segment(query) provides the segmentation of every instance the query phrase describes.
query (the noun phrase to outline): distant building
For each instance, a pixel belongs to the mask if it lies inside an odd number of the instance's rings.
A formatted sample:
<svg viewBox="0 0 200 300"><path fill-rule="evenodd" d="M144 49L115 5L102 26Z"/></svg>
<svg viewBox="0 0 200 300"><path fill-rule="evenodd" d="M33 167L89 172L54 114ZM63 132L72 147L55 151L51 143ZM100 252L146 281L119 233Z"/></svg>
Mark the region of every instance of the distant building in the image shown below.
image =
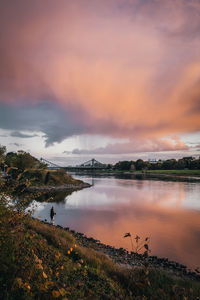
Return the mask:
<svg viewBox="0 0 200 300"><path fill-rule="evenodd" d="M131 172L134 172L135 170L135 165L133 164L131 164L130 169Z"/></svg>
<svg viewBox="0 0 200 300"><path fill-rule="evenodd" d="M188 157L183 157L183 160L191 160L196 159L194 157L190 156Z"/></svg>
<svg viewBox="0 0 200 300"><path fill-rule="evenodd" d="M156 164L158 161L154 159L149 159L148 162L152 164Z"/></svg>

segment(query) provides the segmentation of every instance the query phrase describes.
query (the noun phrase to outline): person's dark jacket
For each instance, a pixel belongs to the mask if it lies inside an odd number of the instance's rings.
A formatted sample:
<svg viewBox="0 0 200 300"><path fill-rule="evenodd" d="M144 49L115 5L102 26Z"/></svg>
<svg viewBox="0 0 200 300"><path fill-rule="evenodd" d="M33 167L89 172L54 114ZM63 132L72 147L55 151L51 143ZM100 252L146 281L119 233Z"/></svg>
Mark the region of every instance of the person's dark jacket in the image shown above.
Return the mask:
<svg viewBox="0 0 200 300"><path fill-rule="evenodd" d="M52 207L50 212L50 216L52 220L55 214L54 209L53 207Z"/></svg>

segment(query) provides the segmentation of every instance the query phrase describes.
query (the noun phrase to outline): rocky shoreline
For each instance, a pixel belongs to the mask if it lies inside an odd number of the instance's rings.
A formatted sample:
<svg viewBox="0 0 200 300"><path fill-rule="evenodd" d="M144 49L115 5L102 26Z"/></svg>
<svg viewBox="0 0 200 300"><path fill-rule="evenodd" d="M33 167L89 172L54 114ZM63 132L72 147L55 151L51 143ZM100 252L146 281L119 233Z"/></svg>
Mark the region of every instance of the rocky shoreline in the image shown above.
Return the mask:
<svg viewBox="0 0 200 300"><path fill-rule="evenodd" d="M24 191L29 192L44 192L49 193L58 192L71 191L82 190L80 189L91 187L91 185L87 183L82 183L78 184L69 184L54 186L43 185L39 186L32 186L26 187Z"/></svg>
<svg viewBox="0 0 200 300"><path fill-rule="evenodd" d="M197 269L193 271L189 269L184 265L174 261L171 261L167 258L160 258L156 256L149 256L148 258L144 258L143 254L140 254L132 251L130 252L123 248L116 248L109 245L104 244L97 240L91 237L88 237L82 233L72 230L68 227L63 227L59 225L55 225L58 228L69 231L76 239L79 244L84 247L96 250L106 255L119 266L127 268L140 267L144 266L144 262L148 262L149 266L156 269L165 270L171 273L175 276L180 277L185 277L189 278L193 280L200 281L200 271ZM45 221L40 221L51 226L55 226L52 224Z"/></svg>

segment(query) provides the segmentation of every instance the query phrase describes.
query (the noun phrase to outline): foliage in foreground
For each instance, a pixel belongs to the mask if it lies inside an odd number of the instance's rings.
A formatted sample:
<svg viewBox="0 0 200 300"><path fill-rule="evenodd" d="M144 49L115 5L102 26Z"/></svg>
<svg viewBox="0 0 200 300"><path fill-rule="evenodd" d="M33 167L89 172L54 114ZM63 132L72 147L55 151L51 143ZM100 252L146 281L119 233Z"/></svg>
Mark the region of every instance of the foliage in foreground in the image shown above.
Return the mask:
<svg viewBox="0 0 200 300"><path fill-rule="evenodd" d="M165 272L143 268L131 270L119 268L108 258L104 255L94 251L94 250L78 246L74 238L68 231L54 227L33 219L29 216L18 212L11 207L6 206L5 196L1 195L0 204L0 263L1 267L0 278L0 294L6 299L68 299L160 299L196 299L200 294L200 287L199 283L180 279L176 279Z"/></svg>

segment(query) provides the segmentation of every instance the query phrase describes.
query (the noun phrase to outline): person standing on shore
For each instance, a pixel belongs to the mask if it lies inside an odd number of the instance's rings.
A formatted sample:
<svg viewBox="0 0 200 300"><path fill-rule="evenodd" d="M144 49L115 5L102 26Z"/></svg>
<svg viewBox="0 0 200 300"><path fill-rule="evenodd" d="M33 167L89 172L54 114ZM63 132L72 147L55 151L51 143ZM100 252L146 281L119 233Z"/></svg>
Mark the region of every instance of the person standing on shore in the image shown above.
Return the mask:
<svg viewBox="0 0 200 300"><path fill-rule="evenodd" d="M57 213L54 212L54 208L53 205L50 211L50 213L51 223L54 224L54 215Z"/></svg>

